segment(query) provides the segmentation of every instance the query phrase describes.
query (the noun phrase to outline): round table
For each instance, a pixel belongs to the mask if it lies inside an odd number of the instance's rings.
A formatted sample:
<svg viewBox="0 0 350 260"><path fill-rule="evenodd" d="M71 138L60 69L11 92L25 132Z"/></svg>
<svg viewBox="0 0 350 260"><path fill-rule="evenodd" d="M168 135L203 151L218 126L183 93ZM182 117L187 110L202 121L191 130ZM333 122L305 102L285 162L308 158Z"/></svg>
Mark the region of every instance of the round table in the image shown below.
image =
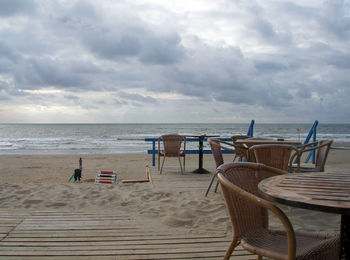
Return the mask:
<svg viewBox="0 0 350 260"><path fill-rule="evenodd" d="M264 198L271 201L295 207L321 211L332 213L341 214L341 250L340 259L350 259L350 172L331 172L327 173L323 172L318 172L316 173L297 173L276 176L266 179L259 183L259 190Z"/></svg>

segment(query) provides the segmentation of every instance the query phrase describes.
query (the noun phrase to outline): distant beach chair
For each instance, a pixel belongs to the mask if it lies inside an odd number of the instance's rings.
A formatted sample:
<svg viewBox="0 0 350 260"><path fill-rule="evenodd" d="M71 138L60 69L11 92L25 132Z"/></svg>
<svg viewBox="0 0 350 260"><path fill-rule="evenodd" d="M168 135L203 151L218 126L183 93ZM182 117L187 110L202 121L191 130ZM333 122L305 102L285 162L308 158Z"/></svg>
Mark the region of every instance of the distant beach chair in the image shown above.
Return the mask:
<svg viewBox="0 0 350 260"><path fill-rule="evenodd" d="M253 162L262 163L268 166L280 169L286 171L288 171L292 166L290 162L294 150L294 154L298 154L298 149L292 145L280 144L262 144L260 145L255 145L249 148L249 161Z"/></svg>
<svg viewBox="0 0 350 260"><path fill-rule="evenodd" d="M160 169L160 174L162 174L162 172L166 156L167 157L177 157L179 161L181 170L182 175L183 174L185 170L185 166L186 146L186 139L184 136L176 134L169 134L167 135L163 135L158 138L158 171ZM164 157L163 160L161 168L160 168L160 157ZM180 157L183 157L183 168L181 162ZM184 144L183 149L184 150L181 150L182 140ZM161 149L161 141L162 140L164 149Z"/></svg>
<svg viewBox="0 0 350 260"><path fill-rule="evenodd" d="M221 165L217 170L218 177L226 204L230 217L233 229L233 237L230 245L226 252L224 259L229 259L236 246L240 243L242 247L248 251L258 255L259 260L264 256L269 258L290 260L295 259L338 259L340 245L339 240L339 236L325 235L319 235L303 232L294 232L293 227L288 218L278 207L266 200L260 197L258 189L259 182L266 178L286 173L285 171L261 164L245 162L247 163L231 163ZM273 230L269 229L268 220L269 216L268 211L272 213L280 220L285 230Z"/></svg>
<svg viewBox="0 0 350 260"><path fill-rule="evenodd" d="M231 143L230 143L216 139L211 138L211 139L207 140L210 145L211 149L214 159L216 166L216 168L223 164L225 162L224 161L221 149L227 150L230 151L235 152L234 145ZM205 196L207 196L212 185L216 177L216 173L214 173L211 179L208 187L206 191ZM216 193L218 186L219 182L216 183L215 191ZM234 160L236 157L236 156L232 159Z"/></svg>
<svg viewBox="0 0 350 260"><path fill-rule="evenodd" d="M294 167L293 166L293 170L297 172L324 172L325 170L325 166L329 151L331 146L333 142L333 140L322 140L318 142L314 142L307 144L298 146L298 153L293 155L291 159L291 163L292 163L297 159L298 166ZM316 151L316 161L314 167L308 167L300 166L300 161L303 153L306 153L311 151Z"/></svg>

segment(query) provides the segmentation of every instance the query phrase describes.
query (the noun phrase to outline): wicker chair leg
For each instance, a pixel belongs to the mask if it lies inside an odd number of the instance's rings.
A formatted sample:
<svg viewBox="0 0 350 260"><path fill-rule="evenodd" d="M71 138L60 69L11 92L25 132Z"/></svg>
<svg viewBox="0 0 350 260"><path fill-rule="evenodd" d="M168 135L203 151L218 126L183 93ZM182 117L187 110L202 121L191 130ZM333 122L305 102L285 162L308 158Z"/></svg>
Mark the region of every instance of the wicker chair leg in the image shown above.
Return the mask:
<svg viewBox="0 0 350 260"><path fill-rule="evenodd" d="M183 158L183 167L185 173L185 155Z"/></svg>
<svg viewBox="0 0 350 260"><path fill-rule="evenodd" d="M160 156L158 154L158 172L160 169Z"/></svg>
<svg viewBox="0 0 350 260"><path fill-rule="evenodd" d="M178 157L178 158L180 165L181 170L181 174L184 174L182 166L180 157Z"/></svg>
<svg viewBox="0 0 350 260"><path fill-rule="evenodd" d="M215 191L216 194L219 184L219 181L217 181L216 186L214 191Z"/></svg>
<svg viewBox="0 0 350 260"><path fill-rule="evenodd" d="M208 194L213 182L215 179L216 176L215 173L212 177L206 192L205 195L206 198Z"/></svg>
<svg viewBox="0 0 350 260"><path fill-rule="evenodd" d="M160 171L160 174L162 174L162 172L165 160L166 156L164 156L164 157Z"/></svg>
<svg viewBox="0 0 350 260"><path fill-rule="evenodd" d="M235 248L239 243L238 239L239 238L233 237L232 241L228 249L227 250L225 255L223 259L226 260L230 259L230 257L232 253Z"/></svg>

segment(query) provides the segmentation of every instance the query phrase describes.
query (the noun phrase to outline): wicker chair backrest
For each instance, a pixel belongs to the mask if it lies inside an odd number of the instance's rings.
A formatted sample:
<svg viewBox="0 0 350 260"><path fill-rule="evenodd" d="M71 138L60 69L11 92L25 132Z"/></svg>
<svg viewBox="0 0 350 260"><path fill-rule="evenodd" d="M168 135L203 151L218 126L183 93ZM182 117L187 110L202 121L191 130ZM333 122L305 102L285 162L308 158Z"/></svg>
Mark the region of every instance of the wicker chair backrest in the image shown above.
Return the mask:
<svg viewBox="0 0 350 260"><path fill-rule="evenodd" d="M320 148L318 149L316 157L315 171L324 172L325 168L325 165L330 148L330 147L333 142L332 140L321 140L319 143ZM322 146L323 145L325 146Z"/></svg>
<svg viewBox="0 0 350 260"><path fill-rule="evenodd" d="M170 134L168 135L162 135L161 137L163 141L164 150L164 154L167 155L179 155L183 138L183 136L175 134Z"/></svg>
<svg viewBox="0 0 350 260"><path fill-rule="evenodd" d="M210 145L213 156L216 164L216 168L223 164L224 163L223 154L222 156L221 146L219 141L215 139L209 139L208 141Z"/></svg>
<svg viewBox="0 0 350 260"><path fill-rule="evenodd" d="M264 164L268 166L280 169L287 171L292 153L293 151L297 152L297 148L291 145L279 144L263 144L259 145L255 145L250 148L248 152L254 155L249 157L255 157L255 162Z"/></svg>
<svg viewBox="0 0 350 260"><path fill-rule="evenodd" d="M241 195L222 185L220 178L219 179L222 190L231 219L234 235L241 238L249 236L254 233L254 230L268 227L268 212L264 207L252 202ZM261 164L255 163L246 163L227 163L222 165L217 169L217 173L222 175L224 177L234 186L236 190L243 190L256 197L256 200L259 200L258 183L266 178L282 174L286 174L287 172Z"/></svg>

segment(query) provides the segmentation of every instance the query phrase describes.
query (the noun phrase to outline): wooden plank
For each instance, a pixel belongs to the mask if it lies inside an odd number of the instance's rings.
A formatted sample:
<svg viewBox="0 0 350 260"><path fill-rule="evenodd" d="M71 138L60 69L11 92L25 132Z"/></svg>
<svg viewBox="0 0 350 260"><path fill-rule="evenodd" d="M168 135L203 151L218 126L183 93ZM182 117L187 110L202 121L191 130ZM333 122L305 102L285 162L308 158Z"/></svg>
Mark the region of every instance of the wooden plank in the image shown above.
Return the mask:
<svg viewBox="0 0 350 260"><path fill-rule="evenodd" d="M221 243L223 242L227 244L230 242L227 238L218 238L214 239L210 237L195 239L189 239L185 237L174 239L170 239L165 237L161 238L142 240L135 238L132 240L128 239L124 240L120 238L112 240L105 240L97 241L99 240L87 241L81 241L70 242L66 240L60 241L52 241L54 242L46 241L35 241L33 240L28 242L24 241L12 242L7 241L3 242L0 242L1 247L0 249L7 247L65 247L88 246L100 246L98 245L107 246L112 246L116 245L120 246L127 245L158 245L181 244L201 244L206 245L209 243Z"/></svg>
<svg viewBox="0 0 350 260"><path fill-rule="evenodd" d="M36 245L32 246L26 245L23 246L1 245L0 250L0 254L4 251L12 250L29 251L59 251L63 252L76 251L97 251L101 250L105 251L110 250L128 250L132 248L134 250L156 250L165 249L167 250L173 248L179 249L186 248L216 248L227 247L229 243L228 241L214 241L204 241L193 242L191 241L186 243L181 241L171 241L167 243L140 243L119 243L115 242L108 245L103 243L95 244L86 244L78 243L80 244L60 245L58 242L54 245Z"/></svg>
<svg viewBox="0 0 350 260"><path fill-rule="evenodd" d="M123 240L123 236L124 237L130 241L130 240L134 239L138 239L141 241L150 240L154 240L155 238L164 239L170 239L165 236L160 234L156 234L155 233L153 237L147 236L149 237L145 237L140 234L141 235L136 234L133 236L128 235L130 234L123 235L125 234L120 234L119 237L115 236L109 237L69 237L65 236L61 237L37 237L33 236L29 237L14 237L10 234L6 239L5 241L1 241L1 243L14 242L26 242L24 241L33 242L31 241L38 242L58 242L62 241L71 242L81 242L102 241L118 241Z"/></svg>
<svg viewBox="0 0 350 260"><path fill-rule="evenodd" d="M201 254L211 252L223 252L227 249L227 245L220 246L215 246L212 248L208 247L186 247L182 248L176 247L174 248L169 246L166 248L162 248L152 247L148 249L144 248L137 249L129 247L129 248L120 249L100 250L101 249L93 250L89 250L86 248L82 248L79 250L59 250L55 249L51 250L37 250L32 248L28 250L4 250L0 251L0 255L3 256L11 255L20 256L32 255L33 256L78 256L101 255L116 255L114 256L123 255L144 255L161 254L161 255L182 253L191 254Z"/></svg>
<svg viewBox="0 0 350 260"><path fill-rule="evenodd" d="M194 255L190 256L189 254L183 254L179 253L175 255L154 255L156 254L150 255L135 255L137 256L130 255L118 256L118 260L132 260L157 259L161 260L176 259L184 259L188 260L197 259L222 259L224 254L220 252L209 252L204 254L195 256ZM75 260L86 259L86 256L55 256L54 258L50 257L39 257L35 256L17 257L10 256L2 257L0 255L0 259L4 259L21 260L25 259L30 260L38 259L43 260L61 259L68 260ZM245 251L244 252L235 250L232 255L230 259L237 260L255 260L256 258L255 256L250 254ZM114 256L89 256L88 259L91 260L114 260L117 258Z"/></svg>
<svg viewBox="0 0 350 260"><path fill-rule="evenodd" d="M142 230L138 233L123 232L123 233L116 231L101 231L97 230L89 231L81 231L75 232L58 230L55 233L46 231L29 231L23 232L17 231L13 231L9 234L9 238L34 238L32 237L41 238L55 238L66 237L75 238L73 237L82 238L80 237L89 238L89 237L96 238L118 238L122 236L123 239L134 239L135 237L139 237L139 239L153 239L157 238L162 239L166 238L169 239L200 239L205 238L209 235L195 234L186 234L186 236L177 233L171 234L165 234L164 231L150 230L146 232L142 232ZM214 239L228 237L224 234L219 232L210 232L210 237Z"/></svg>
<svg viewBox="0 0 350 260"><path fill-rule="evenodd" d="M0 227L0 234L2 234L10 232L14 227L12 226L8 226L10 227Z"/></svg>

